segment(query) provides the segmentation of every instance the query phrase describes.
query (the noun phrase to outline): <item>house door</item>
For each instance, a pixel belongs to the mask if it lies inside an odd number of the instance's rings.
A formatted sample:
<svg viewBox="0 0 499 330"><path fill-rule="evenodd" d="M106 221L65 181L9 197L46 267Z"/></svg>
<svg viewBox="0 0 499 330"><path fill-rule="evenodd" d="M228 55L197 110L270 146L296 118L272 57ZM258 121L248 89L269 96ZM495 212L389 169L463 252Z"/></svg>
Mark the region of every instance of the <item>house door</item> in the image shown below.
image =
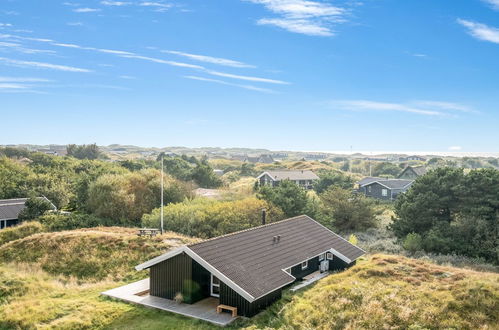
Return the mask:
<svg viewBox="0 0 499 330"><path fill-rule="evenodd" d="M219 297L220 291L220 282L218 278L212 274L211 273L210 288L210 295L214 297Z"/></svg>
<svg viewBox="0 0 499 330"><path fill-rule="evenodd" d="M329 260L324 260L320 262L320 272L325 272L329 270Z"/></svg>

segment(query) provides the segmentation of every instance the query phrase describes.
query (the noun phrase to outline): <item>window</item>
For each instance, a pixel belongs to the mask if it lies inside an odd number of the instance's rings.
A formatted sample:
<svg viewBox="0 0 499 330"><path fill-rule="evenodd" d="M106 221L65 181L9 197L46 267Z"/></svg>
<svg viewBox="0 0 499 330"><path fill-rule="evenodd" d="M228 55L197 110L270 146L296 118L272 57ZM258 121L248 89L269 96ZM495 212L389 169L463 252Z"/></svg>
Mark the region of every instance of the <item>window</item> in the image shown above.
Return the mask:
<svg viewBox="0 0 499 330"><path fill-rule="evenodd" d="M382 196L386 197L388 193L388 190L386 189L382 189Z"/></svg>
<svg viewBox="0 0 499 330"><path fill-rule="evenodd" d="M329 260L333 260L333 254L331 252L327 252L326 255L326 259Z"/></svg>
<svg viewBox="0 0 499 330"><path fill-rule="evenodd" d="M372 191L372 187L370 186L369 185L367 189L370 194Z"/></svg>
<svg viewBox="0 0 499 330"><path fill-rule="evenodd" d="M323 253L319 255L319 261L321 261L325 259L325 253Z"/></svg>
<svg viewBox="0 0 499 330"><path fill-rule="evenodd" d="M301 269L304 270L308 268L308 261L305 261L301 263Z"/></svg>
<svg viewBox="0 0 499 330"><path fill-rule="evenodd" d="M218 297L219 297L220 291L220 282L218 278L212 274L211 275L211 296Z"/></svg>

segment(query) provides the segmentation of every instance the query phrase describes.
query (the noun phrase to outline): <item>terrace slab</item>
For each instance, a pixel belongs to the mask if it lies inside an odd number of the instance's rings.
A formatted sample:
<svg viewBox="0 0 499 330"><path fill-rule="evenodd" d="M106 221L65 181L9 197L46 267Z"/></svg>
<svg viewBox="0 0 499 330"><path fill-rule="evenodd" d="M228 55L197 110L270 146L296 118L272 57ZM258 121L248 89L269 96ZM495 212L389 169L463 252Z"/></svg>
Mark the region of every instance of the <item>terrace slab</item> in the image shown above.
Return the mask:
<svg viewBox="0 0 499 330"><path fill-rule="evenodd" d="M217 313L216 308L219 304L219 299L212 297L206 298L193 304L178 303L172 300L149 295L149 278L103 292L100 294L110 297L122 300L128 302L138 304L171 312L209 322L217 325L224 326L234 321L238 317L233 317L228 313Z"/></svg>

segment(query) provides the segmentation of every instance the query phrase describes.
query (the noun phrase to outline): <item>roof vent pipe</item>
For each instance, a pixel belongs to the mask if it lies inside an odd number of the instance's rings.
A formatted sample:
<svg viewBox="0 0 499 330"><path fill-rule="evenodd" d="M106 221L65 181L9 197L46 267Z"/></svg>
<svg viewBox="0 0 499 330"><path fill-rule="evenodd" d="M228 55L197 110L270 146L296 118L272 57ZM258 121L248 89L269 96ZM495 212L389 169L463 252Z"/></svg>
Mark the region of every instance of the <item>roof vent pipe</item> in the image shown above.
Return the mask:
<svg viewBox="0 0 499 330"><path fill-rule="evenodd" d="M266 223L266 210L264 207L262 210L262 225L265 225Z"/></svg>

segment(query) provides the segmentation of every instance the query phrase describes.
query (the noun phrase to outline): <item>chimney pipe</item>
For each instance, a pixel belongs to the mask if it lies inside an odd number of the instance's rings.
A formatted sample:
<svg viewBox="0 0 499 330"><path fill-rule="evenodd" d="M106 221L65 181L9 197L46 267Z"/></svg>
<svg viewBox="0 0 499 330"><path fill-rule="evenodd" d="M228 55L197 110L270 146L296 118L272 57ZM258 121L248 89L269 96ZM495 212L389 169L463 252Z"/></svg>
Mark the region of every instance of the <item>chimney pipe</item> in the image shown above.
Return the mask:
<svg viewBox="0 0 499 330"><path fill-rule="evenodd" d="M266 210L264 207L262 210L262 225L265 225L266 223Z"/></svg>

